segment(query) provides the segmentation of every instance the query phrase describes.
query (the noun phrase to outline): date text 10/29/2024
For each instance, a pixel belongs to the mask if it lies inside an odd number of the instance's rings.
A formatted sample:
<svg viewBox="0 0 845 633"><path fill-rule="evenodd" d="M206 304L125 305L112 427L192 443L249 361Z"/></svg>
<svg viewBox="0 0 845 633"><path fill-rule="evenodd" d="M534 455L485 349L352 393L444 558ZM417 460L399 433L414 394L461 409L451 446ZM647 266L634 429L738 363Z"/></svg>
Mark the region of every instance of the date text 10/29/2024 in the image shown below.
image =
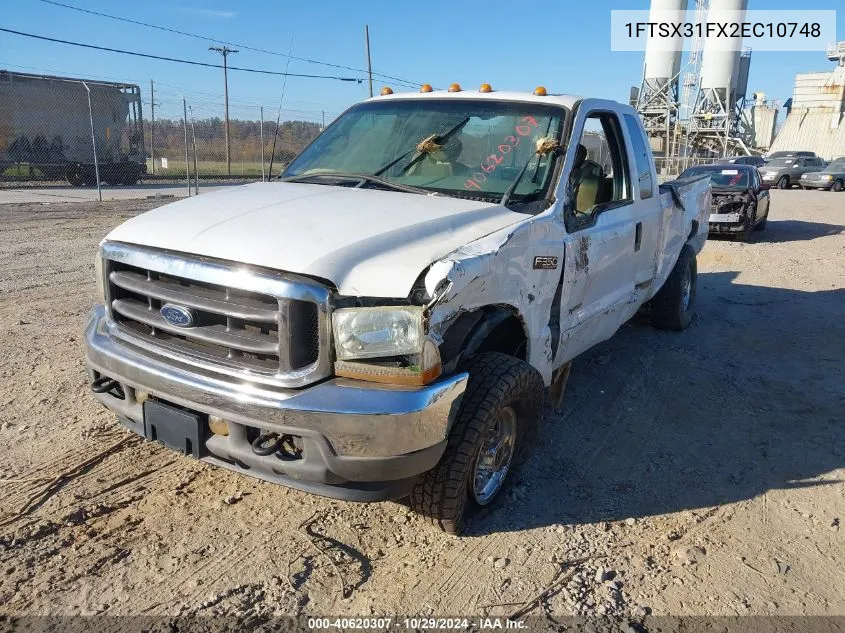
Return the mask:
<svg viewBox="0 0 845 633"><path fill-rule="evenodd" d="M385 631L393 629L412 630L521 630L526 628L526 621L518 619L512 620L504 617L450 618L422 617L406 617L402 618L384 617L345 617L341 618L307 618L307 630L342 630L353 629L369 631Z"/></svg>

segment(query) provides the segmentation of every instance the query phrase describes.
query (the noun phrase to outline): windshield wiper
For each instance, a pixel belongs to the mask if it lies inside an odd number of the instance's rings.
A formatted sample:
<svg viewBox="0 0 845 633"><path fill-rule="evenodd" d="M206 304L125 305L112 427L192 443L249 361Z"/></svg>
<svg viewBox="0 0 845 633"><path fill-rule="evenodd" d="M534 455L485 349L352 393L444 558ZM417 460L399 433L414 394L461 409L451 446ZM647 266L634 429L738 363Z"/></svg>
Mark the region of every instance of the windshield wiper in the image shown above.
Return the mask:
<svg viewBox="0 0 845 633"><path fill-rule="evenodd" d="M505 191L499 204L506 207L524 175L535 156L537 157L537 165L539 168L540 157L545 154L553 154L559 152L560 148L559 144L555 141L547 137L538 141L536 150L529 158L524 165L517 176ZM536 177L536 172L532 178Z"/></svg>
<svg viewBox="0 0 845 633"><path fill-rule="evenodd" d="M323 173L302 174L280 179L283 182L297 182L313 178L330 178L351 180L355 180L359 181L355 188L360 188L366 183L370 182L396 190L411 193L426 195L435 195L437 194L426 189L397 183L373 175L353 173L337 172L321 172Z"/></svg>
<svg viewBox="0 0 845 633"><path fill-rule="evenodd" d="M440 145L469 122L470 117L465 117L464 119L444 133L439 135L432 135L431 140ZM374 176L379 176L391 168L416 151L418 152L419 142L410 149L398 157L374 172ZM401 173L404 174L424 156L427 155L423 152L419 152L421 153L412 160L402 169Z"/></svg>

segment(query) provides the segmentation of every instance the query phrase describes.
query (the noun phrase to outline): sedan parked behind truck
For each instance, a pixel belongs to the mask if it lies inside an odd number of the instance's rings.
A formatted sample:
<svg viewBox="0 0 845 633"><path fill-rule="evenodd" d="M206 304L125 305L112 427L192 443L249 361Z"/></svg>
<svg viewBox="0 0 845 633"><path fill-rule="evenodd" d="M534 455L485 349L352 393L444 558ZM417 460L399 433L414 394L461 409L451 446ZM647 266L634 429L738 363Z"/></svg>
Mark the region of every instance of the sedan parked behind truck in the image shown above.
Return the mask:
<svg viewBox="0 0 845 633"><path fill-rule="evenodd" d="M776 158L767 163L761 170L763 183L768 186L776 186L780 189L788 189L799 184L801 176L805 173L813 171L818 171L826 167L823 159L819 157L808 157L800 156L789 158Z"/></svg>
<svg viewBox="0 0 845 633"><path fill-rule="evenodd" d="M764 230L768 218L770 198L769 191L763 186L757 168L749 165L732 165L717 164L692 167L681 173L680 180L706 175L710 178L712 190L712 205L709 220L709 233L714 234L729 234L742 241L749 241L754 230Z"/></svg>
<svg viewBox="0 0 845 633"><path fill-rule="evenodd" d="M845 190L845 157L841 157L834 160L826 167L820 171L808 172L802 175L800 181L801 187L805 189L823 189L838 192Z"/></svg>

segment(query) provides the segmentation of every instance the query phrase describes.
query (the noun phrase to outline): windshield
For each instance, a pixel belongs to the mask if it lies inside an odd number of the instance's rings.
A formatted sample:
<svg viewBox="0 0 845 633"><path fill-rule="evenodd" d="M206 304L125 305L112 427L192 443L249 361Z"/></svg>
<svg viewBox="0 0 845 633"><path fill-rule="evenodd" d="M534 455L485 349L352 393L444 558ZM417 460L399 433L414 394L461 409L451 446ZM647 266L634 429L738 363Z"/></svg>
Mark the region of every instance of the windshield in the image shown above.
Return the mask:
<svg viewBox="0 0 845 633"><path fill-rule="evenodd" d="M531 162L509 199L514 202L534 200L542 196L549 185L556 153L536 154L537 140L548 137L560 140L566 112L563 108L533 103L464 99L410 99L365 102L348 110L295 159L283 174L281 178L315 176L314 182L320 182L319 174L376 175L384 181L451 195L499 200L517 178L526 164ZM335 185L328 176L323 181Z"/></svg>
<svg viewBox="0 0 845 633"><path fill-rule="evenodd" d="M722 188L734 188L745 189L749 187L749 171L746 169L717 168L709 167L693 167L683 172L680 179L705 175L709 176L713 187Z"/></svg>
<svg viewBox="0 0 845 633"><path fill-rule="evenodd" d="M837 158L830 163L824 171L845 171L845 158Z"/></svg>
<svg viewBox="0 0 845 633"><path fill-rule="evenodd" d="M796 159L790 158L782 158L778 159L772 160L766 164L766 168L775 168L775 169L788 167L795 163Z"/></svg>

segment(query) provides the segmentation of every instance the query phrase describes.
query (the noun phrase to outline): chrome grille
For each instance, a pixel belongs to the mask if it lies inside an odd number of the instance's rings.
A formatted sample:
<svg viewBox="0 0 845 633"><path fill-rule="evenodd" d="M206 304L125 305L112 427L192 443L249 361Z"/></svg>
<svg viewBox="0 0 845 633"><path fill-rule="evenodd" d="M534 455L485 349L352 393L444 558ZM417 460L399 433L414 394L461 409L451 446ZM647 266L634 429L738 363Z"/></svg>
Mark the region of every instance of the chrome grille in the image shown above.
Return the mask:
<svg viewBox="0 0 845 633"><path fill-rule="evenodd" d="M261 271L234 264L107 242L102 248L109 313L114 333L132 343L206 369L283 387L303 386L330 374L329 292L324 286L299 276ZM187 328L165 320L160 311L164 304L174 304L191 312L194 322Z"/></svg>

